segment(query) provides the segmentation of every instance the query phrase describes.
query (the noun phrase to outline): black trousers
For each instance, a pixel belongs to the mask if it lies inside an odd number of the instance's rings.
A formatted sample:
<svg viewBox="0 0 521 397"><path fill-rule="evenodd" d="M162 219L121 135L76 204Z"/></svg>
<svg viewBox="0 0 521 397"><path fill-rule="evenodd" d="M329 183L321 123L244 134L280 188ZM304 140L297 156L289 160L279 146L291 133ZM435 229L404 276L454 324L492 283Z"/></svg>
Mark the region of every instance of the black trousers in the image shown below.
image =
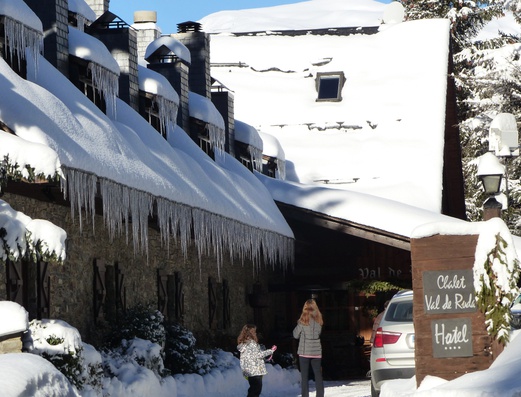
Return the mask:
<svg viewBox="0 0 521 397"><path fill-rule="evenodd" d="M316 397L324 397L324 387L322 374L321 369L321 358L308 358L299 356L299 360L301 375L301 391L302 397L309 397L309 368L311 367L314 375L316 391Z"/></svg>
<svg viewBox="0 0 521 397"><path fill-rule="evenodd" d="M251 376L247 378L249 379L248 380L250 387L249 386L247 397L259 397L262 391L262 376Z"/></svg>

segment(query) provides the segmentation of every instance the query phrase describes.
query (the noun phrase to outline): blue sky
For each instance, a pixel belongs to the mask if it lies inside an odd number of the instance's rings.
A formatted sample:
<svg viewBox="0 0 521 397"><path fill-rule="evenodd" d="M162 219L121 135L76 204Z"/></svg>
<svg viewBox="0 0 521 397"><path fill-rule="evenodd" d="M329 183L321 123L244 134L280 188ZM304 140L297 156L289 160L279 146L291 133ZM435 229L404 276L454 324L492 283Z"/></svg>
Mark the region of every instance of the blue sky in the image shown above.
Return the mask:
<svg viewBox="0 0 521 397"><path fill-rule="evenodd" d="M183 22L191 20L196 22L205 16L218 11L245 9L276 6L275 5L289 4L302 2L304 0L187 0L110 0L110 10L129 24L133 24L133 12L139 10L148 10L157 11L158 17L158 24L164 33L175 33L177 30L177 24ZM377 0L386 3L392 0Z"/></svg>

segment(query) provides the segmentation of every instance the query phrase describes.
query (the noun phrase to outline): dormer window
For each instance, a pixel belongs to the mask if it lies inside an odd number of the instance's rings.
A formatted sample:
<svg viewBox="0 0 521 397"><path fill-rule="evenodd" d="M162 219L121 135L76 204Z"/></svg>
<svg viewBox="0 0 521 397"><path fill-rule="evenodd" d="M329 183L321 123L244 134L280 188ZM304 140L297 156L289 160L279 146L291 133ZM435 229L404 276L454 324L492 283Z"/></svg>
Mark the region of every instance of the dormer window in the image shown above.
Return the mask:
<svg viewBox="0 0 521 397"><path fill-rule="evenodd" d="M342 101L341 92L345 81L345 77L343 72L328 72L326 73L317 73L316 82L316 86L318 94L317 101Z"/></svg>
<svg viewBox="0 0 521 397"><path fill-rule="evenodd" d="M190 117L190 130L196 134L196 142L201 149L211 158L215 161L215 157L214 148L211 139L209 129L209 125L205 122L194 117Z"/></svg>

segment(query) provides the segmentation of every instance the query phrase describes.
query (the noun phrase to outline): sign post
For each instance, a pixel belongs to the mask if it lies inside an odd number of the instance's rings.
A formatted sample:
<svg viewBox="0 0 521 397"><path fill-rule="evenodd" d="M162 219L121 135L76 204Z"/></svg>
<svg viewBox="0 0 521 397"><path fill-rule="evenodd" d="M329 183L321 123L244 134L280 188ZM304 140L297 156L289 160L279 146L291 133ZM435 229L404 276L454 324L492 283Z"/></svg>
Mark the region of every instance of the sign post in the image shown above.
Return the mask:
<svg viewBox="0 0 521 397"><path fill-rule="evenodd" d="M432 375L448 380L454 379L466 373L487 369L493 361L491 350L492 341L485 328L484 316L477 308L475 298L473 267L478 235L436 235L419 239L411 239L411 250L414 297L413 311L416 343L415 347L416 377L418 386L426 375Z"/></svg>

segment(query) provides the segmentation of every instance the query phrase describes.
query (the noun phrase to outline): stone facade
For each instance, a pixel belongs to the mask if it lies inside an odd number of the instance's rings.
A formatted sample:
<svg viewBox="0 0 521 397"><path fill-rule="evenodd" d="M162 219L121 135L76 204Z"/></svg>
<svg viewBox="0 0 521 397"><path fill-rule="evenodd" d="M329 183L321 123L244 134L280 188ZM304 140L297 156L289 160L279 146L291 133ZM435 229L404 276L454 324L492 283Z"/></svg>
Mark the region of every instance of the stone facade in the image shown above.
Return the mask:
<svg viewBox="0 0 521 397"><path fill-rule="evenodd" d="M234 347L236 337L245 323L255 321L255 314L249 299L255 283L267 287L267 282L271 269L256 274L252 264L226 261L219 273L214 258L204 255L200 264L196 250L190 247L186 260L181 252L180 247L173 242L167 248L162 244L159 233L153 228L149 228L149 256L134 254L131 243L127 244L125 235L111 242L101 216L96 216L95 225L90 224L89 219L83 218L83 230L79 230L79 218L72 219L69 207L41 201L10 193L8 184L4 198L15 209L33 218L46 219L67 231L67 258L63 265L50 265L50 318L62 319L77 328L85 341L97 345L104 325L112 318L102 314L102 320L94 318L94 264L102 262L110 266L116 265L123 276L122 283L124 305L129 308L139 304L150 304L158 308L158 270L171 275L180 274L183 280L184 312L181 323L194 333L199 343L205 346ZM216 306L213 310L214 323L210 325L211 304L209 297L209 278L215 280ZM223 319L226 311L222 293L224 284L228 285L229 299L228 324ZM0 275L1 299L5 299L5 271ZM259 327L269 334L272 325L269 318Z"/></svg>
<svg viewBox="0 0 521 397"><path fill-rule="evenodd" d="M13 334L0 337L0 354L15 353L21 353L23 345L22 340L22 333L16 333L18 334Z"/></svg>

